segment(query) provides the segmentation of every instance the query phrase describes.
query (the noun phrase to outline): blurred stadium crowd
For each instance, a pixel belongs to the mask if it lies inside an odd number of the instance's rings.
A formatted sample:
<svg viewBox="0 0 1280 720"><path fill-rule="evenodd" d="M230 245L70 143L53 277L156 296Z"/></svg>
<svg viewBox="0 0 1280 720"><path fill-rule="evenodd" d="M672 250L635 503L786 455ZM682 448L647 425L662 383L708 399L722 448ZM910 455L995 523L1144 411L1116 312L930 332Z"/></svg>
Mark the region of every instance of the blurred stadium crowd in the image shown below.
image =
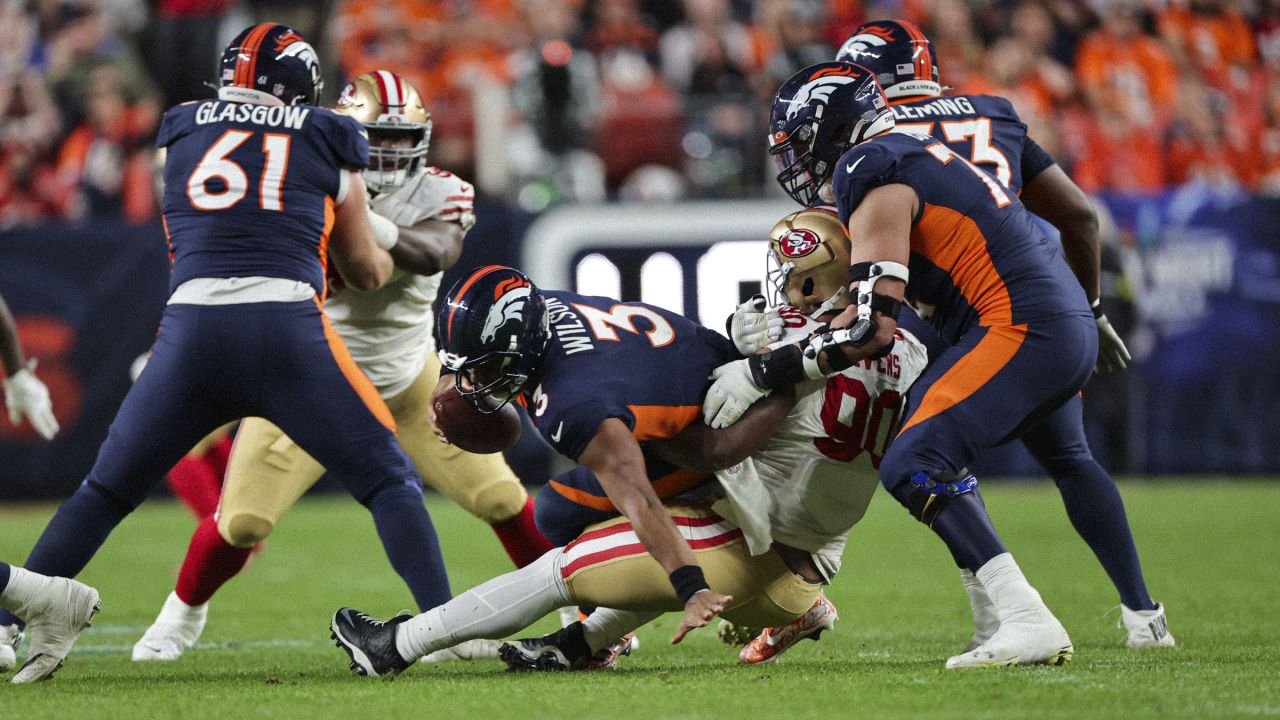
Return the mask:
<svg viewBox="0 0 1280 720"><path fill-rule="evenodd" d="M481 192L535 211L559 201L751 196L775 191L763 147L767 99L796 69L831 57L852 29L865 20L898 16L920 24L936 44L941 77L958 91L1010 97L1037 139L1088 190L1144 193L1192 181L1280 195L1280 0L486 0L342 0L312 3L256 0L5 0L0 10L0 229L112 214L137 223L156 217L151 144L163 109L178 102L208 97L219 50L241 27L266 19L289 23L317 44L329 75L325 99L334 100L345 79L372 68L394 69L416 83L435 119L430 162L476 179Z"/></svg>

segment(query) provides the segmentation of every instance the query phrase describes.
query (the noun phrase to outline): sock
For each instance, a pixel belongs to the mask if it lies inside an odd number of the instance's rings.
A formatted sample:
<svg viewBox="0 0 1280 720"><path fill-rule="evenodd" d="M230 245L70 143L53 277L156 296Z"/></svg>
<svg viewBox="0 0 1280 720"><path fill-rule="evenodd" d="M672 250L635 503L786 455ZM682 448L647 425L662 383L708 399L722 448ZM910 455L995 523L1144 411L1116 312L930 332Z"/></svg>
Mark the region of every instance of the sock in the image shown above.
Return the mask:
<svg viewBox="0 0 1280 720"><path fill-rule="evenodd" d="M11 573L10 566L6 563L0 562L0 597L1 597L8 584Z"/></svg>
<svg viewBox="0 0 1280 720"><path fill-rule="evenodd" d="M560 648L571 666L576 666L590 658L596 652L591 649L585 639L583 626L582 622L575 622L542 638Z"/></svg>
<svg viewBox="0 0 1280 720"><path fill-rule="evenodd" d="M45 587L49 578L40 574L28 571L21 567L5 565L8 571L6 581L0 591L0 606L17 613L28 603ZM3 625L15 624L12 622L4 622Z"/></svg>
<svg viewBox="0 0 1280 720"><path fill-rule="evenodd" d="M417 486L402 484L387 487L373 496L367 506L371 513L386 554L392 566L408 586L420 610L426 610L447 602L451 596L448 577L435 528L423 502L421 490Z"/></svg>
<svg viewBox="0 0 1280 720"><path fill-rule="evenodd" d="M50 576L73 578L84 568L115 527L133 508L123 501L106 495L94 485L86 482L62 505L50 521L33 549L24 566L29 571ZM0 625L19 624L25 626L14 614L6 610L0 610Z"/></svg>
<svg viewBox="0 0 1280 720"><path fill-rule="evenodd" d="M557 608L570 603L569 594L559 570L559 552L551 551L529 565L493 579L461 594L452 600L400 624L396 629L396 644L402 658L411 662L429 653L475 638L493 639L505 637L522 630Z"/></svg>
<svg viewBox="0 0 1280 720"><path fill-rule="evenodd" d="M203 519L212 516L217 508L221 490L221 476L207 454L200 457L188 455L175 464L166 476L167 483L173 492L198 518Z"/></svg>
<svg viewBox="0 0 1280 720"><path fill-rule="evenodd" d="M975 574L967 569L961 568L960 573L965 590L969 598L974 624L974 630L973 641L977 643L985 642L999 627L999 620L989 594Z"/></svg>
<svg viewBox="0 0 1280 720"><path fill-rule="evenodd" d="M947 545L958 567L976 570L998 555L1007 552L992 524L979 493L975 490L949 499L946 507L935 519L931 528Z"/></svg>
<svg viewBox="0 0 1280 720"><path fill-rule="evenodd" d="M183 562L175 589L175 593L181 601L190 606L198 606L207 603L220 587L244 568L254 548L237 548L226 542L219 534L216 519L212 515L203 519L192 536L188 550Z"/></svg>
<svg viewBox="0 0 1280 720"><path fill-rule="evenodd" d="M523 567L535 561L553 547L537 528L534 519L534 499L529 497L521 511L516 515L503 521L493 523L492 527L508 555L517 567Z"/></svg>
<svg viewBox="0 0 1280 720"><path fill-rule="evenodd" d="M1098 463L1091 459L1053 468L1053 474L1072 525L1089 546L1115 586L1123 604L1134 610L1150 610L1156 607L1146 587L1140 561L1127 518L1122 498L1114 481Z"/></svg>
<svg viewBox="0 0 1280 720"><path fill-rule="evenodd" d="M584 638L592 654L612 644L630 632L660 616L662 612L645 612L625 611L608 608L599 608L583 621Z"/></svg>
<svg viewBox="0 0 1280 720"><path fill-rule="evenodd" d="M976 571L976 576L986 590L1002 623L1019 614L1029 611L1035 613L1049 613L1038 592L1028 582L1010 553L1005 552L991 559Z"/></svg>

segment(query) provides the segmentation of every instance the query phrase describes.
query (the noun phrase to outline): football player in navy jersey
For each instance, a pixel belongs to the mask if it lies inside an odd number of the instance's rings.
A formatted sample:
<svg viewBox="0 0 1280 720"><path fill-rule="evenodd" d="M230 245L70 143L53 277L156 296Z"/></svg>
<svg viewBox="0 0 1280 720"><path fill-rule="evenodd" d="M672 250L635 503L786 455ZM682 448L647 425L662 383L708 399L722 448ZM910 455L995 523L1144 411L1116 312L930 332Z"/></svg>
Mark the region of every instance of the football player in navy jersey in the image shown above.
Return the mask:
<svg viewBox="0 0 1280 720"><path fill-rule="evenodd" d="M434 528L422 502L421 478L397 443L392 415L371 382L361 373L322 312L327 261L331 259L348 286L361 290L376 289L389 278L394 263L379 238L396 233L390 221L372 224L360 169L369 163L367 133L356 120L316 106L322 82L315 50L289 27L266 23L243 30L222 54L218 99L177 105L164 115L157 143L167 151L163 211L173 262L170 294L150 361L126 396L90 474L49 523L27 561L29 571L73 578L90 560L114 527L143 501L168 468L210 431L235 418L266 417L332 472L372 514L392 563L425 609L451 597ZM43 642L32 625L33 645L39 654Z"/></svg>
<svg viewBox="0 0 1280 720"><path fill-rule="evenodd" d="M1051 223L1060 233L1065 258L1092 305L1099 336L1098 373L1124 371L1130 359L1129 352L1100 309L1099 286L1101 251L1097 217L1087 196L1028 134L1027 129L1008 99L984 95L943 95L934 48L928 38L909 22L888 20L867 23L852 32L835 59L862 65L876 75L894 115L897 131L933 136L945 142L954 152L993 175L1004 187L1017 194L1027 209ZM1122 500L1114 481L1091 454L1082 425L1082 400L1078 395L1026 432L1020 439L1057 482L1071 522L1092 549L1119 592L1129 647L1173 646L1163 606L1151 600ZM996 629L989 602L974 576L961 571L973 605L976 626L975 644L984 641ZM920 329L912 313L902 316L914 331Z"/></svg>
<svg viewBox="0 0 1280 720"><path fill-rule="evenodd" d="M708 392L705 410L714 427L732 423L742 409L774 389L831 373L891 350L902 303L929 309L931 325L949 345L912 387L901 429L878 468L883 485L909 512L943 538L958 566L973 572L991 599L1000 627L973 650L948 659L947 668L1068 662L1074 651L1067 633L1023 575L994 530L967 466L985 449L1013 439L1078 393L1096 363L1098 335L1087 301L1056 245L1045 238L1014 194L942 142L924 135L892 132L895 118L873 74L860 66L833 61L804 69L783 84L772 104L770 150L780 165L779 181L792 198L805 205L832 198L852 240L850 291L856 300L825 330L807 340L733 363Z"/></svg>

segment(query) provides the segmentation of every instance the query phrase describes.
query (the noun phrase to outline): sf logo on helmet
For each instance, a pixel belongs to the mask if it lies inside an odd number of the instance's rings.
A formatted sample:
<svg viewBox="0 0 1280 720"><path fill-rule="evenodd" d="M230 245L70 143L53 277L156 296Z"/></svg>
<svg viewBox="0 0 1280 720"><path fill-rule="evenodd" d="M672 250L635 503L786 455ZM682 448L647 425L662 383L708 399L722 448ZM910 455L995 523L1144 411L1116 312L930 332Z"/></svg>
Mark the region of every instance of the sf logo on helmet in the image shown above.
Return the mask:
<svg viewBox="0 0 1280 720"><path fill-rule="evenodd" d="M506 290L489 309L480 337L481 343L488 343L495 339L499 331L509 322L520 323L524 308L530 294L530 287L526 282L513 288ZM500 284L499 293L503 289Z"/></svg>
<svg viewBox="0 0 1280 720"><path fill-rule="evenodd" d="M817 235L809 229L797 228L788 231L779 240L779 245L783 255L792 258L801 258L811 253L819 246L820 241Z"/></svg>
<svg viewBox="0 0 1280 720"><path fill-rule="evenodd" d="M839 51L837 58L847 59L851 62L856 62L858 58L864 55L874 58L880 58L879 53L874 52L870 49L886 46L889 41L894 40L890 29L877 26L865 27L861 33L848 39Z"/></svg>

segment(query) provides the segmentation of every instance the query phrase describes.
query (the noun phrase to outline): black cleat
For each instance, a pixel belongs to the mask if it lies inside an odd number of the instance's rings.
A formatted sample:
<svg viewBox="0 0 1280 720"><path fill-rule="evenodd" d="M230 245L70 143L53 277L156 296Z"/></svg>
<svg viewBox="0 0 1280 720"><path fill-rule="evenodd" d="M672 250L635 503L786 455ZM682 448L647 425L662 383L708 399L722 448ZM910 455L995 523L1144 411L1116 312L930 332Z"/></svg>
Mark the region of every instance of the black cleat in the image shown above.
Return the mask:
<svg viewBox="0 0 1280 720"><path fill-rule="evenodd" d="M499 656L507 665L509 671L561 671L579 669L566 656L563 650L553 642L551 636L541 638L523 639L512 642L503 643L499 649Z"/></svg>
<svg viewBox="0 0 1280 720"><path fill-rule="evenodd" d="M350 668L355 675L393 678L412 664L401 657L396 646L396 626L410 619L410 615L399 615L384 622L351 608L343 608L335 613L331 621L331 636L337 647L343 649L351 659Z"/></svg>

